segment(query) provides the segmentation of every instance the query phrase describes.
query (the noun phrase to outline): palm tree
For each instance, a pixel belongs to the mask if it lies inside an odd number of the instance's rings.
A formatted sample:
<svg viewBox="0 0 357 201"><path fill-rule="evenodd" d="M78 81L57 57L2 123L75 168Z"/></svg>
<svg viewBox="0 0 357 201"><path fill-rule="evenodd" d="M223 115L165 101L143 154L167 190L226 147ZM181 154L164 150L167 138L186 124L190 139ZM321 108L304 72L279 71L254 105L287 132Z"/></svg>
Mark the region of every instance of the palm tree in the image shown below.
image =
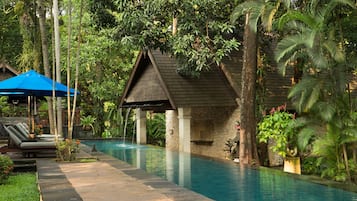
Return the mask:
<svg viewBox="0 0 357 201"><path fill-rule="evenodd" d="M356 142L356 132L350 132L356 127L356 123L352 123L355 115L352 108L353 104L349 103L346 98L346 89L347 83L346 74L349 70L349 66L344 48L344 40L342 31L340 24L336 22L336 16L341 16L341 8L348 9L355 9L355 3L349 0L339 0L323 1L317 0L311 2L304 8L300 11L294 10L289 11L280 18L278 27L286 31L285 37L278 43L276 51L276 59L279 64L280 70L284 75L286 67L299 65L303 73L302 80L290 90L289 96L294 102L297 110L300 114L304 113L313 119L320 121L319 125L326 126L326 131L324 135L313 134L316 129L316 125L310 124L315 120L306 121L306 126L299 134L300 144L302 149L312 138L316 138L314 143L313 152L320 156L320 161L325 161L325 165L329 166L329 171L334 173L335 177L340 176L341 170L341 163L344 167L345 173L350 181L350 172L346 145L350 142Z"/></svg>
<svg viewBox="0 0 357 201"><path fill-rule="evenodd" d="M262 24L268 31L272 31L272 25L273 19L281 4L281 0L274 2L260 0L258 1L254 1L248 0L237 6L231 14L231 22L235 23L241 16L245 15L245 23L243 41L244 52L243 55L242 81L240 109L240 138L239 153L240 163L245 164L259 164L256 141L256 119L255 110L256 88L257 56L257 49L258 45L257 40L257 28L259 19L261 19ZM289 8L290 4L290 1L285 0L283 1Z"/></svg>

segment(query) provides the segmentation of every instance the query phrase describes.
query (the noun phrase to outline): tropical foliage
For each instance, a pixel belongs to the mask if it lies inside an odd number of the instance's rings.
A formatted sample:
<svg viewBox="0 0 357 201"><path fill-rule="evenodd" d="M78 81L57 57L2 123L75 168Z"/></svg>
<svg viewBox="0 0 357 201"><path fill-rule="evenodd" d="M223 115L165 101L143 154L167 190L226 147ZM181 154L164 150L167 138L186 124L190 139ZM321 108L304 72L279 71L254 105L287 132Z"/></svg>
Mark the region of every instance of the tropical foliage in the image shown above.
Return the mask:
<svg viewBox="0 0 357 201"><path fill-rule="evenodd" d="M80 99L78 104L81 108L81 117L90 116L95 117L96 121L92 122L95 133L99 136L119 137L130 134L133 126L132 111L119 108L118 104L138 50L149 48L167 51L177 58L180 63L179 73L188 76L198 76L203 71L220 62L222 58L236 51L244 37L244 73L242 73L242 99L241 131L246 142L255 142L255 90L256 78L257 56L266 56L269 60L269 54L261 55L261 50L269 50L260 44L267 41L266 46L276 47L275 58L280 70L284 75L288 67L293 69L303 76L291 90L289 95L299 115L294 124L299 128L298 143L305 164L310 164L310 170L336 180L356 180L356 112L357 108L350 93L350 81L356 71L357 38L355 32L357 28L357 14L355 1L349 0L285 0L269 1L265 0L247 1L174 0L130 1L70 1L60 1L60 11L61 51L63 55L61 62L62 70L69 68L68 74L75 75L73 66L78 64ZM0 24L0 59L8 62L18 70L33 68L43 72L39 26L36 4L41 1L3 0L0 4L0 20L5 23ZM164 144L163 115L155 115L148 119L149 141ZM260 124L262 130L274 125L287 126L285 120L291 119L291 115L283 112L277 112L271 117L267 116L263 119L271 124ZM47 38L51 42L52 20L48 17L51 9L51 2L44 0L43 5L46 12L45 27L48 31ZM8 113L8 108L4 107L6 100L1 100L1 113ZM287 139L283 137L279 149L284 150ZM249 149L245 149L244 154L254 152L253 144ZM53 45L49 43L49 55L53 54ZM69 59L78 52L78 59ZM317 160L312 164L310 156ZM49 63L53 62L53 57L49 57ZM73 18L68 17L71 9ZM243 16L248 18L244 24ZM74 27L69 35L70 26Z"/></svg>
<svg viewBox="0 0 357 201"><path fill-rule="evenodd" d="M164 114L156 113L151 115L150 115L148 119L147 120L147 127L148 143L153 144L155 144L161 146L165 146L165 132L166 134L165 125L165 116Z"/></svg>
<svg viewBox="0 0 357 201"><path fill-rule="evenodd" d="M321 175L341 181L352 180L355 175L355 162L355 151L349 151L357 141L355 112L357 108L350 97L348 83L352 74L352 69L357 66L352 61L356 60L356 48L351 48L349 44L357 44L352 38L345 38L343 30L347 30L343 27L345 21L353 21L356 11L354 2L346 0L334 0L332 1L312 1L304 5L298 10L290 10L279 19L279 28L284 30L284 38L277 44L276 59L280 65L281 72L284 73L287 67L296 67L303 73L302 80L291 89L289 96L293 101L297 110L302 117L298 120L303 127L299 134L299 144L301 149L309 152L313 157L317 158L316 169Z"/></svg>
<svg viewBox="0 0 357 201"><path fill-rule="evenodd" d="M18 58L21 52L22 48L23 41L21 38L19 19L18 15L16 15L15 8L9 4L9 1L5 0L0 2L0 21L5 23L0 24L0 60L4 60L12 66L16 66L17 61L16 58Z"/></svg>
<svg viewBox="0 0 357 201"><path fill-rule="evenodd" d="M141 49L158 49L168 52L175 56L180 64L179 72L183 75L194 76L198 76L200 71L208 70L211 64L218 64L222 58L238 48L239 43L236 38L238 30L234 26L229 23L229 16L238 1L220 1L198 0L190 1L186 0L182 1L177 0L171 1L156 0L152 1L123 1L118 4L118 28L118 35L124 43L133 45Z"/></svg>

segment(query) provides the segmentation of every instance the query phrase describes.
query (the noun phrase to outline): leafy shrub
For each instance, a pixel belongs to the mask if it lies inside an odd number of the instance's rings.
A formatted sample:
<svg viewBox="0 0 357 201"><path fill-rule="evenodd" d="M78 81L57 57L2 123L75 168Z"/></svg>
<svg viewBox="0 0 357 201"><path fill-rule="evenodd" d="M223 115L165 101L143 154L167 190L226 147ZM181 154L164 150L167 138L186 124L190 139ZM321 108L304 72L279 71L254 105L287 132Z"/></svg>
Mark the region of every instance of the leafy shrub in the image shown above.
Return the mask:
<svg viewBox="0 0 357 201"><path fill-rule="evenodd" d="M60 161L72 161L76 159L76 154L77 152L78 154L80 141L78 140L73 140L67 139L64 141L58 142L57 147L57 155Z"/></svg>
<svg viewBox="0 0 357 201"><path fill-rule="evenodd" d="M264 116L261 122L258 123L258 136L259 142L267 143L269 139L273 140L275 141L275 145L271 147L273 151L284 157L289 153L288 148L295 148L296 139L295 132L293 128L292 123L295 115L289 113L285 111L286 106L284 105L278 107L271 110L269 115Z"/></svg>
<svg viewBox="0 0 357 201"><path fill-rule="evenodd" d="M9 157L4 155L0 155L0 184L4 184L7 180L9 176L12 171L14 166L13 162Z"/></svg>

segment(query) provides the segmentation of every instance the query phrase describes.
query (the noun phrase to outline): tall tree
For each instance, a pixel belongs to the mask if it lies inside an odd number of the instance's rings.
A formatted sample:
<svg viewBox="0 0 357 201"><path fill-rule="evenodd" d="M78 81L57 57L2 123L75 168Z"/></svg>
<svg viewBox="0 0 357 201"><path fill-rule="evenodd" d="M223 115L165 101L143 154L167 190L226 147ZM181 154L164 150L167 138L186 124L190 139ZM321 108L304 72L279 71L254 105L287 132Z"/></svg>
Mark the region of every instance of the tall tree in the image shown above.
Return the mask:
<svg viewBox="0 0 357 201"><path fill-rule="evenodd" d="M3 60L7 62L12 66L16 66L17 59L21 52L23 43L23 39L20 30L19 18L15 11L15 7L12 0L7 1L5 0L0 2L0 21L2 22L0 25L0 60Z"/></svg>
<svg viewBox="0 0 357 201"><path fill-rule="evenodd" d="M245 21L243 43L243 57L242 80L242 86L240 104L240 135L239 158L241 164L252 164L257 163L259 166L259 160L257 152L256 141L256 135L255 96L255 91L257 63L257 37L256 33L251 27L249 21L250 17L253 13L248 12L245 17Z"/></svg>
<svg viewBox="0 0 357 201"><path fill-rule="evenodd" d="M122 132L118 128L121 126L120 121L119 100L134 61L135 53L128 47L115 40L115 29L108 26L100 27L93 23L92 13L89 12L90 8L90 2L84 1L72 1L72 27L77 27L72 29L72 33L70 50L73 59L70 60L70 65L77 68L78 72L72 67L70 71L71 75L75 74L79 81L74 80L75 88L77 87L80 92L80 98L77 103L81 105L80 113L82 117L89 115L102 118L97 118L94 124L95 128L95 134L99 136L104 131L110 131L114 136L118 136ZM60 17L63 23L61 29L61 44L68 43L67 25L69 25L69 17L67 13ZM65 65L68 51L62 44L63 56L60 63ZM99 63L102 65L100 73L94 73ZM97 81L96 77L102 73L101 81ZM67 6L68 1L64 1L64 6ZM77 102L75 95L72 102ZM73 119L74 106L72 109L72 117ZM97 1L93 4L101 4ZM70 84L73 85L73 78ZM107 110L109 105L110 111ZM76 103L71 105L78 105Z"/></svg>
<svg viewBox="0 0 357 201"><path fill-rule="evenodd" d="M73 108L71 118L71 124L67 126L69 127L68 133L72 136L73 129L74 123L75 114L77 102L77 96L78 86L79 74L80 56L80 50L82 39L81 35L82 27L83 8L84 7L83 0L81 0L80 3L79 23L78 30L78 36L76 57L75 70L75 86L74 88L75 92L73 100Z"/></svg>
<svg viewBox="0 0 357 201"><path fill-rule="evenodd" d="M257 37L257 28L259 19L266 30L270 32L272 29L272 25L274 17L280 6L281 1L271 1L249 0L237 5L231 15L231 20L233 23L237 22L240 17L244 15L245 17L244 33L243 40L243 56L242 83L240 110L240 145L239 156L241 164L248 164L252 165L255 164L259 165L259 159L257 150L256 139L256 85L257 63L257 50L258 46ZM289 8L289 1L285 1L285 3Z"/></svg>
<svg viewBox="0 0 357 201"><path fill-rule="evenodd" d="M50 77L51 77L51 74L49 60L49 52L47 35L46 20L46 8L45 8L42 0L37 0L37 8L39 16L39 25L41 36L42 51L43 65L45 76ZM51 133L54 133L54 124L53 105L53 101L52 97L48 97L47 99L48 107L48 113L50 128Z"/></svg>
<svg viewBox="0 0 357 201"><path fill-rule="evenodd" d="M233 50L238 48L239 43L233 33L237 30L229 23L229 14L238 1L224 1L216 2L207 0L181 1L166 1L156 0L154 1L142 1L138 2L126 1L119 3L118 7L120 14L118 20L119 37L121 37L123 42L129 43L140 49L144 49L148 48L153 49L158 49L172 54L180 64L179 73L188 76L198 76L201 71L209 70L212 64L219 64L222 58L230 54ZM177 19L177 33L172 35L172 19Z"/></svg>
<svg viewBox="0 0 357 201"><path fill-rule="evenodd" d="M56 81L61 83L61 73L60 54L61 50L60 49L61 45L60 44L60 38L59 21L58 16L59 18L58 4L58 0L54 0L53 3L53 8L52 13L53 11L54 27L54 37L55 45L54 43L55 57L55 63ZM63 130L62 125L63 127L62 118L62 104L61 99L62 98L58 97L56 103L57 101L57 108L56 106L57 112L57 134L61 136L63 135Z"/></svg>
<svg viewBox="0 0 357 201"><path fill-rule="evenodd" d="M40 46L41 48L41 43L39 31L36 14L36 5L35 1L26 1L20 0L16 2L15 9L16 14L19 16L20 27L21 27L20 31L22 35L23 39L22 53L18 58L17 62L20 69L17 70L25 71L31 69L35 69L39 71L40 69L41 59L40 57L41 53Z"/></svg>
<svg viewBox="0 0 357 201"><path fill-rule="evenodd" d="M67 90L68 88L67 97L67 135L68 139L72 139L72 131L71 112L71 107L70 90L69 92L71 77L71 46L72 26L72 4L71 0L68 0L67 10L68 18L68 22L67 42L67 69L66 67L67 73Z"/></svg>

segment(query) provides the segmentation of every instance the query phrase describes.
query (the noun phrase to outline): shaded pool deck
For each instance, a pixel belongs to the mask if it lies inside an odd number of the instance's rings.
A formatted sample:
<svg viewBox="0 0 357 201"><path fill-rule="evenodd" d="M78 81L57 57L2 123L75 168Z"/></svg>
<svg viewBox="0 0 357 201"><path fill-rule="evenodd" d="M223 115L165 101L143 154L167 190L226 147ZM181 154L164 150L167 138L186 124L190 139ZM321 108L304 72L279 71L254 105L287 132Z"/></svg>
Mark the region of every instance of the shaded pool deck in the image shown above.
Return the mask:
<svg viewBox="0 0 357 201"><path fill-rule="evenodd" d="M37 163L38 181L43 201L96 201L101 200L112 201L110 200L131 201L137 200L146 201L205 201L211 199L167 181L159 177L147 173L113 157L97 152L93 152L92 156L88 147L81 146L81 153L77 156L85 158L96 157L99 161L86 163L74 162L68 163L64 162L60 163L56 162L53 158L37 158Z"/></svg>

